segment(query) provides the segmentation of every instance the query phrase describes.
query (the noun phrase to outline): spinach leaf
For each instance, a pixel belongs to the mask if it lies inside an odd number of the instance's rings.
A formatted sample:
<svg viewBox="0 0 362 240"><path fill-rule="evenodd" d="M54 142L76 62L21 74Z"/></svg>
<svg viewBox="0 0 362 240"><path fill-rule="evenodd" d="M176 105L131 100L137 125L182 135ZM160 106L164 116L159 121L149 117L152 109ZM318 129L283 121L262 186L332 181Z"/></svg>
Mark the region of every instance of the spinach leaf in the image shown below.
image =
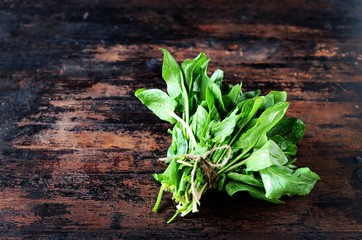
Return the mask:
<svg viewBox="0 0 362 240"><path fill-rule="evenodd" d="M208 95L209 94L212 93L213 97L215 100L215 104L217 104L217 108L221 111L226 111L223 101L222 96L221 90L219 85L218 85L207 76L206 75L202 75L200 81L201 79L201 89L200 94L201 100L205 100L207 91L209 91Z"/></svg>
<svg viewBox="0 0 362 240"><path fill-rule="evenodd" d="M211 140L214 142L218 143L222 143L224 142L226 138L230 138L231 135L234 130L238 116L237 113L238 109L235 109L230 115L223 120L214 124L211 130L214 136L215 137Z"/></svg>
<svg viewBox="0 0 362 240"><path fill-rule="evenodd" d="M179 156L188 152L188 142L185 135L184 136L183 131L179 124L176 124L173 129L172 132L172 142L168 150L167 155L168 158L172 158L176 156Z"/></svg>
<svg viewBox="0 0 362 240"><path fill-rule="evenodd" d="M236 84L238 85L233 86L230 91L227 95L223 95L222 98L224 104L226 109L230 111L231 111L234 106L240 101L241 97L241 84Z"/></svg>
<svg viewBox="0 0 362 240"><path fill-rule="evenodd" d="M193 87L193 83L197 77L201 75L201 74L205 74L205 69L202 68L203 65L208 62L208 61L205 54L204 53L200 53L196 58L192 60L190 59L185 60L181 65L181 68L184 74L186 85L187 83L188 92L192 92L191 91Z"/></svg>
<svg viewBox="0 0 362 240"><path fill-rule="evenodd" d="M252 90L254 91L250 91L243 93L242 97L244 98L242 99L246 99L255 97L260 95L261 93L261 91L259 90Z"/></svg>
<svg viewBox="0 0 362 240"><path fill-rule="evenodd" d="M267 168L260 170L260 174L263 181L266 193L265 196L269 199L277 199L284 195L292 196L293 195L304 195L308 194L314 186L317 180L320 180L319 176L308 168L300 168L294 171L284 166L274 165Z"/></svg>
<svg viewBox="0 0 362 240"><path fill-rule="evenodd" d="M181 95L183 91L181 83L183 82L183 75L180 67L177 62L166 49L162 49L161 50L164 54L162 70L162 76L164 79L167 85L167 91L169 95L172 99L177 99Z"/></svg>
<svg viewBox="0 0 362 240"><path fill-rule="evenodd" d="M158 89L153 89L147 90L143 88L136 90L135 95L136 97L155 114L161 119L167 121L172 124L176 122L176 121L173 116L173 114L176 108L177 104L177 102L169 97L166 93Z"/></svg>
<svg viewBox="0 0 362 240"><path fill-rule="evenodd" d="M296 155L297 151L297 146L293 142L285 140L284 138L279 135L276 135L271 138L280 148L285 154L287 156L292 156Z"/></svg>
<svg viewBox="0 0 362 240"><path fill-rule="evenodd" d="M288 162L288 158L275 142L271 140L269 140L259 149L255 151L244 161L246 166L246 171L258 171L274 165L280 165L280 166L284 165Z"/></svg>
<svg viewBox="0 0 362 240"><path fill-rule="evenodd" d="M274 99L274 103L282 102L286 102L287 98L287 93L284 91L270 91L266 96L272 95Z"/></svg>
<svg viewBox="0 0 362 240"><path fill-rule="evenodd" d="M160 174L153 174L153 175L155 179L156 180L162 183L164 190L173 191L177 191L179 184L179 180L181 176L179 170L178 172L179 165L176 160L177 159L172 159L164 172Z"/></svg>
<svg viewBox="0 0 362 240"><path fill-rule="evenodd" d="M213 82L220 86L222 81L224 77L224 72L222 70L218 69L217 69L212 75L210 78Z"/></svg>
<svg viewBox="0 0 362 240"><path fill-rule="evenodd" d="M248 174L244 174L235 172L231 172L227 174L227 176L228 178L237 182L240 182L245 183L250 185L259 187L263 187L263 185L262 181L257 179L252 175Z"/></svg>
<svg viewBox="0 0 362 240"><path fill-rule="evenodd" d="M205 128L208 126L209 119L208 118L208 112L200 105L199 105L193 117L191 125L192 130L195 134L198 140L201 140L204 135Z"/></svg>
<svg viewBox="0 0 362 240"><path fill-rule="evenodd" d="M265 193L263 189L252 186L238 182L232 181L233 182L229 182L225 187L225 191L231 196L238 192L245 191L249 193L252 197L266 201L268 201L274 203L283 203L281 200L277 199L273 199L265 197Z"/></svg>
<svg viewBox="0 0 362 240"><path fill-rule="evenodd" d="M278 103L273 106L267 109L263 112L257 120L254 126L245 133L239 139L235 144L236 149L242 149L245 151L249 150L257 144L259 140L263 138L269 130L277 124L284 115L288 107L289 103Z"/></svg>
<svg viewBox="0 0 362 240"><path fill-rule="evenodd" d="M265 96L264 103L264 109L268 108L275 105L277 103L282 102L286 102L287 97L287 93L284 91L271 91Z"/></svg>
<svg viewBox="0 0 362 240"><path fill-rule="evenodd" d="M303 137L305 129L305 125L302 120L301 120L297 118L289 118L283 117L285 118L281 119L279 123L268 132L268 137L272 137L278 135L282 137L285 141L288 141L295 144Z"/></svg>

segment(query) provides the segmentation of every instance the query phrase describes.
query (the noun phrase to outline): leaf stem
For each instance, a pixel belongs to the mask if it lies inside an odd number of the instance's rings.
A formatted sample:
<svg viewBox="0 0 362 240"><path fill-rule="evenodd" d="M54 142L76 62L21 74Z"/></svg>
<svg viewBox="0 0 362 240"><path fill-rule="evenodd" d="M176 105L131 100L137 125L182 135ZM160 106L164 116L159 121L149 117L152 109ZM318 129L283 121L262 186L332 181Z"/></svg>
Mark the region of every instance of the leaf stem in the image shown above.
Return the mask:
<svg viewBox="0 0 362 240"><path fill-rule="evenodd" d="M163 192L164 190L162 185L158 194L158 196L156 202L152 210L153 212L157 212L157 211L159 207L159 205L162 199Z"/></svg>
<svg viewBox="0 0 362 240"><path fill-rule="evenodd" d="M228 167L226 167L224 171L221 172L229 171L236 168L241 166L245 164L247 159L244 160L234 165L232 165Z"/></svg>
<svg viewBox="0 0 362 240"><path fill-rule="evenodd" d="M178 161L177 159L177 162L185 166L192 167L193 167L193 165L189 163L179 159Z"/></svg>
<svg viewBox="0 0 362 240"><path fill-rule="evenodd" d="M185 77L182 70L180 69L181 70L180 73L181 74L180 83L182 92L182 96L184 99L184 111L185 121L188 126L189 124L189 107L188 90L186 89L185 82Z"/></svg>
<svg viewBox="0 0 362 240"><path fill-rule="evenodd" d="M218 175L229 170L236 168L244 164L245 164L245 160L239 163L235 164L238 161L247 154L250 149L247 149L244 151L237 157L223 168L219 171L217 173Z"/></svg>
<svg viewBox="0 0 362 240"><path fill-rule="evenodd" d="M168 111L168 114L178 121L186 130L188 135L190 138L192 145L192 149L196 149L195 148L197 144L196 140L191 128L190 127L185 121L173 112L172 111Z"/></svg>
<svg viewBox="0 0 362 240"><path fill-rule="evenodd" d="M179 214L180 212L178 209L175 214L167 221L167 224L171 223Z"/></svg>

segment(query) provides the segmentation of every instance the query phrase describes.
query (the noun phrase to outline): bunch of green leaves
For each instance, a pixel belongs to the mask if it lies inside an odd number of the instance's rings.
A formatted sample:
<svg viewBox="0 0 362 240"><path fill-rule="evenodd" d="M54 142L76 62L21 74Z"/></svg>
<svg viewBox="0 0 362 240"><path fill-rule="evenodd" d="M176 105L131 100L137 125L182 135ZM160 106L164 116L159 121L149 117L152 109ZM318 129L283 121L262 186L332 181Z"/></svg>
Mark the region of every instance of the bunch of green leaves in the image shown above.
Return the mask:
<svg viewBox="0 0 362 240"><path fill-rule="evenodd" d="M169 222L179 215L184 216L191 212L197 212L202 195L209 190L226 191L230 196L241 191L246 191L253 197L274 203L282 203L281 196L304 195L309 193L319 179L318 175L306 167L298 168L294 165L297 149L296 144L304 136L305 126L301 119L285 117L288 105L286 91L273 91L262 97L259 90L242 92L242 84L231 85L223 82L223 71L218 69L210 77L206 74L209 60L203 52L194 59L185 60L180 66L167 50L161 49L164 55L162 70L162 76L167 86L167 92L157 89L137 89L135 96L161 119L170 123L173 127L168 131L172 136L172 141L167 152L167 157L162 160L168 165L164 173L154 174L154 178L161 183L159 194L153 211L157 211L164 191L171 192L177 208L176 212Z"/></svg>

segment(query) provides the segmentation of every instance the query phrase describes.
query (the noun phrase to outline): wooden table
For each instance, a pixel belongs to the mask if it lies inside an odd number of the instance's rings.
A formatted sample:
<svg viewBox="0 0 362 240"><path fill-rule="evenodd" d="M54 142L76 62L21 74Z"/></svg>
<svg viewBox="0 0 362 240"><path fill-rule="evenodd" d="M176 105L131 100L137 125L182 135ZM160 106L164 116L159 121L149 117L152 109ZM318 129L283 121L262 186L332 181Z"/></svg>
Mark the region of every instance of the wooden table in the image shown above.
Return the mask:
<svg viewBox="0 0 362 240"><path fill-rule="evenodd" d="M0 239L7 239L118 239L154 239L177 238L243 239L273 238L290 239L362 239L362 233L362 13L362 1L164 1L69 1L25 1L16 0L0 2ZM225 72L225 80L231 83L243 82L244 90L260 88L264 94L271 90L287 90L291 104L288 115L302 118L307 126L305 138L299 143L298 166L308 166L322 177L309 196L287 198L284 205L274 205L256 200L242 194L230 198L223 194L209 193L203 199L200 213L181 218L168 226L165 221L174 214L174 205L167 195L162 203L160 214L151 212L159 187L150 174L164 170L157 160L165 155L170 139L166 131L169 125L159 120L134 97L134 91L141 87L165 87L161 76L161 53L159 47L167 48L179 61L196 56L202 50L211 58L210 71L221 67Z"/></svg>

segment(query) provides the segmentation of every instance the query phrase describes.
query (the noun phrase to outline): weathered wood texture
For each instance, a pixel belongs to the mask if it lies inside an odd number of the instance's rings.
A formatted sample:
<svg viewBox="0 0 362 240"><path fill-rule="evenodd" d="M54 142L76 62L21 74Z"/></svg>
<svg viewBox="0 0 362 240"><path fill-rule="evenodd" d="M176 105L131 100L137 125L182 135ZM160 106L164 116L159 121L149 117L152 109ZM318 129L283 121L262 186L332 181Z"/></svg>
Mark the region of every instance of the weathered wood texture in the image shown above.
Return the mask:
<svg viewBox="0 0 362 240"><path fill-rule="evenodd" d="M135 239L140 238L261 238L306 239L362 238L362 1L356 1L168 1L90 1L86 0L42 1L0 1L0 239L38 238L43 239L113 238ZM165 87L161 75L161 54L158 47L168 48L179 60L195 57L199 51L204 51L211 58L210 69L224 69L226 81L236 83L242 80L244 89L260 88L264 93L274 89L288 91L291 105L288 115L301 117L307 124L306 136L299 145L298 166L308 166L323 178L309 196L288 198L285 205L271 205L241 194L232 198L216 193L207 194L203 200L200 213L179 219L171 225L164 224L174 211L171 200L163 200L160 214L151 213L159 186L150 175L163 169L156 158L164 156L170 140L166 132L168 125L160 121L136 100L132 93L139 87Z"/></svg>

